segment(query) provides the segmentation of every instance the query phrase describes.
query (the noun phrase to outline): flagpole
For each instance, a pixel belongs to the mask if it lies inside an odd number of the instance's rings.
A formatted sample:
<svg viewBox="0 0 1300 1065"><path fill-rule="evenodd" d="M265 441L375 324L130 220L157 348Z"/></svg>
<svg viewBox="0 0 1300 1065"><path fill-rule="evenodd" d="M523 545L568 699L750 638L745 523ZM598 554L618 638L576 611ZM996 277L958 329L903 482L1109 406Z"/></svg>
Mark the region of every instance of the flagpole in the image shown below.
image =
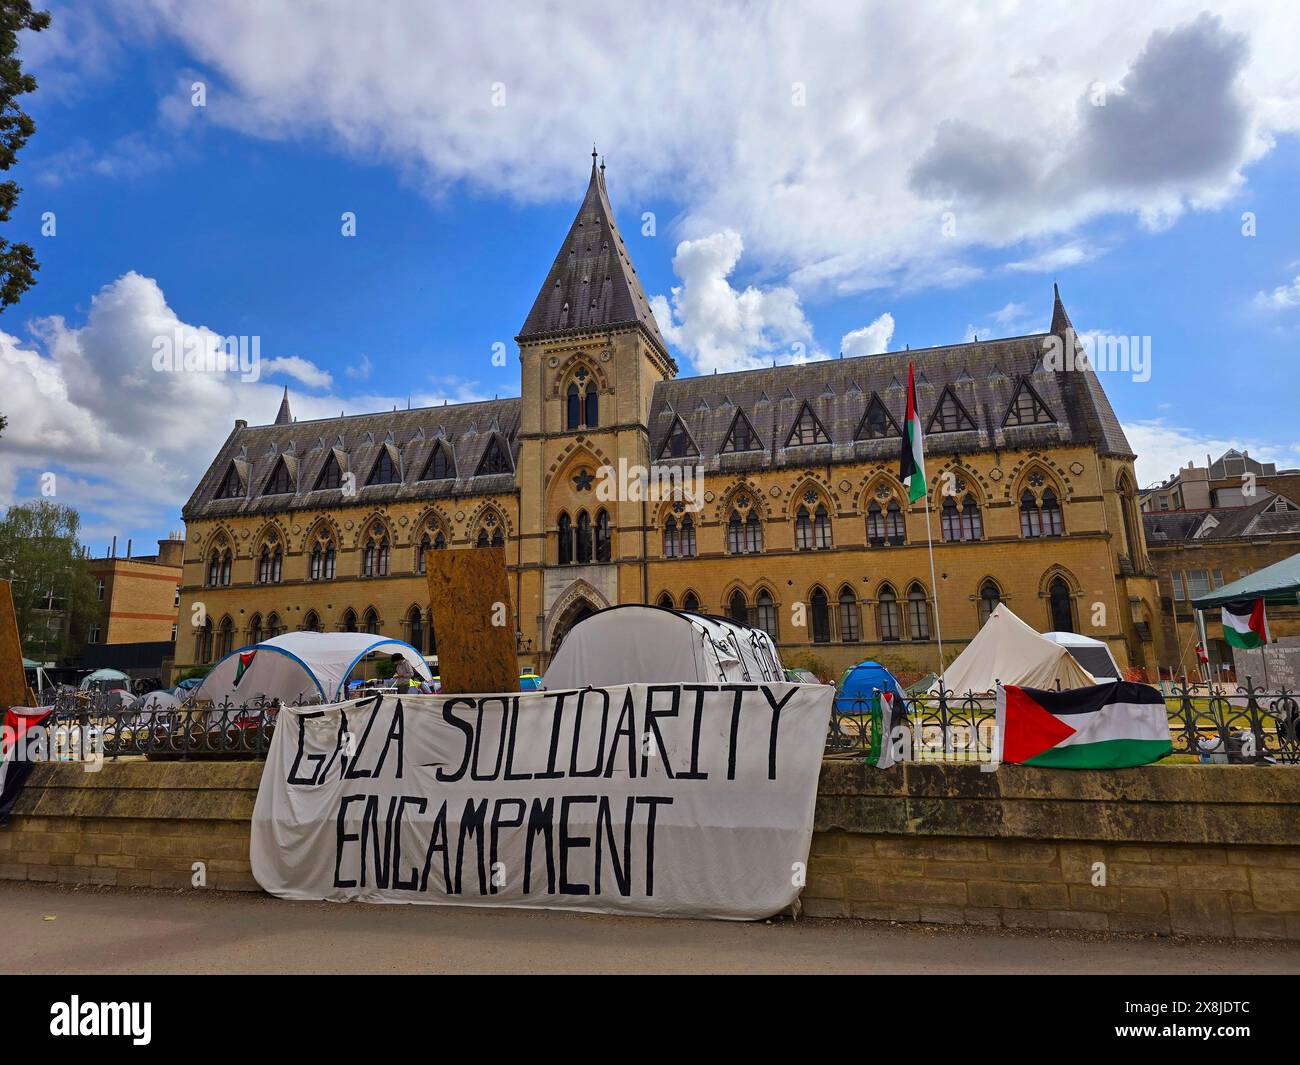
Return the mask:
<svg viewBox="0 0 1300 1065"><path fill-rule="evenodd" d="M927 542L935 611L935 625L939 657L939 676L941 691L944 684L945 669L939 603L939 599L934 560L930 513L930 494L927 489L925 511L927 534Z"/></svg>

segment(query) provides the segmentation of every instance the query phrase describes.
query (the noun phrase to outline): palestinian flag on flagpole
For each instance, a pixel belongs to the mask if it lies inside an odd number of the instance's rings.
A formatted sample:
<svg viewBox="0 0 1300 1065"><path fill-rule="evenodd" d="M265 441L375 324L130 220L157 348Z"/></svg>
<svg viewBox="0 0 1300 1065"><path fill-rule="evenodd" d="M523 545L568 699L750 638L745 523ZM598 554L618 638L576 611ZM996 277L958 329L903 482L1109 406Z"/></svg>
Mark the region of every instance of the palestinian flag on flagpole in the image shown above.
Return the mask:
<svg viewBox="0 0 1300 1065"><path fill-rule="evenodd" d="M925 496L927 488L925 477L923 454L923 435L917 406L913 367L909 362L905 428L902 437L900 467L900 479L908 488L909 503L914 503Z"/></svg>
<svg viewBox="0 0 1300 1065"><path fill-rule="evenodd" d="M897 730L907 727L906 708L901 697L892 692L877 690L872 702L871 717L872 731L870 748L867 761L878 769L887 769L896 763L895 749L900 737Z"/></svg>
<svg viewBox="0 0 1300 1065"><path fill-rule="evenodd" d="M6 711L3 720L3 731L0 735L0 825L7 823L12 808L32 768L34 753L39 758L48 756L48 736L41 745L41 751L29 750L24 738L30 729L41 724L52 715L53 707L37 708L16 707Z"/></svg>
<svg viewBox="0 0 1300 1065"><path fill-rule="evenodd" d="M1058 691L1007 685L998 688L996 710L999 761L1037 766L1086 769L1129 767L1151 763L1173 752L1165 701L1158 690L1148 685L1123 681Z"/></svg>
<svg viewBox="0 0 1300 1065"><path fill-rule="evenodd" d="M1264 601L1262 597L1255 600L1237 600L1224 605L1221 614L1225 640L1230 645L1237 648L1250 649L1258 648L1268 643L1270 639Z"/></svg>

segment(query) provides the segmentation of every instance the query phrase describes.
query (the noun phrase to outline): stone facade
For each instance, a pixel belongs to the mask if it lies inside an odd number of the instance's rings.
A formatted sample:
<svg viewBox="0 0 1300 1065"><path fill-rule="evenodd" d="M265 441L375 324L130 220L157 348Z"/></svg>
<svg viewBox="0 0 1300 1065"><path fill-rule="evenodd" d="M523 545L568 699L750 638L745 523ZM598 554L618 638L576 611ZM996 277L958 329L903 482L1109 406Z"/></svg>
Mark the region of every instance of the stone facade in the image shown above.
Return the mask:
<svg viewBox="0 0 1300 1065"><path fill-rule="evenodd" d="M237 424L184 510L187 529L177 666L211 662L222 653L284 628L371 629L434 648L419 551L500 542L507 549L523 664L543 670L563 633L588 613L617 603L654 603L739 617L773 630L785 656L811 655L827 677L868 656L903 670L934 668L939 658L936 604L949 660L976 633L990 598L1001 599L1036 629L1070 628L1108 641L1120 663L1153 671L1162 662L1157 597L1136 504L1133 454L1092 369L1053 369L1044 352L1073 342L1073 328L1057 295L1049 334L694 378L679 378L612 216L602 171L594 167L586 197L519 337L521 398L308 422L293 421L287 396L274 426ZM938 589L930 579L924 504L909 505L897 475L908 365L914 363L926 441ZM690 493L648 498L626 486L639 469L697 478ZM977 510L981 528L976 539L945 543L944 529ZM1026 505L1040 518L1050 535L1023 535ZM756 542L729 533L734 517L738 530L757 524ZM884 536L881 523L892 505L899 514Z"/></svg>

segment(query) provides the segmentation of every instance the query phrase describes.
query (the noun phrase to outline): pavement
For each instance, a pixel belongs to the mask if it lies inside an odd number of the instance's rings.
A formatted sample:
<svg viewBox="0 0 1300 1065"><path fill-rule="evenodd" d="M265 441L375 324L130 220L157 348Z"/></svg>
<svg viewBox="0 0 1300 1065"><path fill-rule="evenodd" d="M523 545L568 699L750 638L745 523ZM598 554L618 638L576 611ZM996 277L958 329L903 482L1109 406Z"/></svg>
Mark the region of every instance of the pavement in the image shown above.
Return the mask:
<svg viewBox="0 0 1300 1065"><path fill-rule="evenodd" d="M30 974L559 973L937 973L1300 974L1300 944L1027 931L808 919L745 923L621 917L550 912L449 907L286 902L265 895L239 892L130 890L0 882L0 972Z"/></svg>

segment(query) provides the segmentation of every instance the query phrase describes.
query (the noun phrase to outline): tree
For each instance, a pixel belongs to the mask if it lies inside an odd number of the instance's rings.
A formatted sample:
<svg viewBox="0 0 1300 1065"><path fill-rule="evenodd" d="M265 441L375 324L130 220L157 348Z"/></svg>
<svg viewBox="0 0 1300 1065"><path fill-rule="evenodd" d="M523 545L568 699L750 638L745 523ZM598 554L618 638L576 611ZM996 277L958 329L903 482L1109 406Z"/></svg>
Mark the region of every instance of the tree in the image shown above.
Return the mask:
<svg viewBox="0 0 1300 1065"><path fill-rule="evenodd" d="M72 507L44 500L28 505L12 505L0 523L0 577L11 580L18 626L25 656L45 661L66 655L85 643L85 634L101 613L96 589L79 546L80 516Z"/></svg>
<svg viewBox="0 0 1300 1065"><path fill-rule="evenodd" d="M37 88L35 77L23 71L18 54L18 33L22 30L41 31L50 24L50 13L42 11L34 11L30 0L0 0L0 170L8 171L16 162L17 154L35 130L33 119L17 105L17 98ZM0 237L0 310L15 303L34 282L34 274L39 268L32 247L25 243L11 243ZM0 182L0 222L8 222L21 190L15 181Z"/></svg>

